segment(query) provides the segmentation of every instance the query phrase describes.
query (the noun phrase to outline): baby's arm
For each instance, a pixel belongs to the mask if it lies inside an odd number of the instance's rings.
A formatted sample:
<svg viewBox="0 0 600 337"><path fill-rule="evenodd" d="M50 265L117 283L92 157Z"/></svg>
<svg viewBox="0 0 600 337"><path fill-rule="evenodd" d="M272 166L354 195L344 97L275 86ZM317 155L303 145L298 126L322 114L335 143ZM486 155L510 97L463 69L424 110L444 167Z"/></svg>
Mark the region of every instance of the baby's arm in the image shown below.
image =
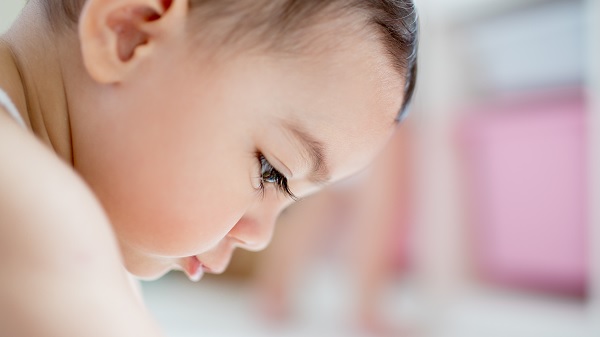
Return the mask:
<svg viewBox="0 0 600 337"><path fill-rule="evenodd" d="M71 170L39 142L25 132L0 107L0 336L123 337L139 336L157 337L161 334L149 315L135 298L122 267L117 244L106 216L88 188Z"/></svg>

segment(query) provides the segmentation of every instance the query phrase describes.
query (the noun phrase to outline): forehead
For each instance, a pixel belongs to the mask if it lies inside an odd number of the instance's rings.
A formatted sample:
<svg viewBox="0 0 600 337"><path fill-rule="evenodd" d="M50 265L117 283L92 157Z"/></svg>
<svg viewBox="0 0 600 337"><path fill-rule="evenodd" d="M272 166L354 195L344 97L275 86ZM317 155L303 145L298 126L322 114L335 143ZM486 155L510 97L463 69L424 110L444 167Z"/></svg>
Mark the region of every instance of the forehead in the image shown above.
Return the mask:
<svg viewBox="0 0 600 337"><path fill-rule="evenodd" d="M226 32L225 42L213 44L200 44L204 53L208 53L212 59L217 58L216 63L225 64L229 68L229 61L257 61L271 68L266 71L269 73L278 68L290 74L299 71L310 77L321 86L336 85L343 81L347 84L356 86L362 83L369 87L361 92L384 105L393 106L394 120L400 111L403 99L405 75L399 71L393 56L387 48L381 33L371 25L361 11L351 11L340 8L324 6L327 10L323 10L321 15L312 15L307 22L279 33L275 26L267 30L264 36L245 28L242 35L248 38L235 38ZM310 82L310 78L304 78L305 83ZM293 80L301 80L300 75ZM229 26L235 25L229 21ZM197 56L195 52L191 55Z"/></svg>
<svg viewBox="0 0 600 337"><path fill-rule="evenodd" d="M359 30L360 25L355 25L344 32L331 23L334 28L324 30L322 35L314 40L302 55L286 63L284 57L282 64L291 68L295 67L302 72L298 76L306 75L302 80L315 85L321 86L320 90L327 89L327 93L341 105L345 102L353 103L354 110L370 111L373 118L390 113L395 120L402 104L405 79L399 72L379 35L365 27ZM356 106L353 101L359 101L363 103ZM335 34L340 31L344 33Z"/></svg>
<svg viewBox="0 0 600 337"><path fill-rule="evenodd" d="M276 61L280 68L278 87L288 89L280 94L285 98L279 103L281 107L280 114L288 113L298 124L324 141L326 156L331 163L339 165L338 175L347 175L365 165L383 145L396 124L395 121L403 100L404 81L392 65L381 44L375 40L357 39L341 43L335 48L326 49L291 60L285 59Z"/></svg>

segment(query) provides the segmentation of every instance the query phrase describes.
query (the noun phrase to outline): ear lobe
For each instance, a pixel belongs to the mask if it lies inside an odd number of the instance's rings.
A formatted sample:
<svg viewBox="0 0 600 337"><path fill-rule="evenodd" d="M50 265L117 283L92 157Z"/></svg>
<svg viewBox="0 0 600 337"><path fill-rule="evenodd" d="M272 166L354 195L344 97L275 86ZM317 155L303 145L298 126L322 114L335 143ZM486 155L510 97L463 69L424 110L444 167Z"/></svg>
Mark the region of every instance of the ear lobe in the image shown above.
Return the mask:
<svg viewBox="0 0 600 337"><path fill-rule="evenodd" d="M188 9L187 0L88 0L81 13L79 25L79 34L84 64L91 77L98 82L106 84L120 82L145 58L151 53L156 44L157 40L173 33L183 31L184 21Z"/></svg>

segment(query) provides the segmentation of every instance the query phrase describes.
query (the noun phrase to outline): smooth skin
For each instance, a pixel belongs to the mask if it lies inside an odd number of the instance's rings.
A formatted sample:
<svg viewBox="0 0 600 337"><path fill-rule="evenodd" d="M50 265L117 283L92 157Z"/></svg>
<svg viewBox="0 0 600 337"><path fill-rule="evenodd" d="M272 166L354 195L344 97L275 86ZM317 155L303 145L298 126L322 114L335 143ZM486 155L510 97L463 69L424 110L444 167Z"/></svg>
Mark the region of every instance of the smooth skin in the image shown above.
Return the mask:
<svg viewBox="0 0 600 337"><path fill-rule="evenodd" d="M77 29L54 34L38 0L30 0L14 27L0 39L0 87L10 95L28 125L25 131L0 107L0 253L2 257L0 276L0 335L27 336L159 336L160 332L136 298L124 269L139 278L154 279L173 269L187 269L190 259L199 259L207 272L222 273L236 247L259 251L269 242L278 213L293 201L271 183L262 181L259 153L288 180L292 192L300 198L362 169L386 143L395 127L394 120L402 102L402 83L378 41L365 32L339 35L335 27L323 30L314 44L336 41L336 48L316 48L301 55L283 57L275 53L233 53L221 58L191 42L195 33L187 23L192 17L187 0L87 0ZM317 171L315 148L324 159Z"/></svg>

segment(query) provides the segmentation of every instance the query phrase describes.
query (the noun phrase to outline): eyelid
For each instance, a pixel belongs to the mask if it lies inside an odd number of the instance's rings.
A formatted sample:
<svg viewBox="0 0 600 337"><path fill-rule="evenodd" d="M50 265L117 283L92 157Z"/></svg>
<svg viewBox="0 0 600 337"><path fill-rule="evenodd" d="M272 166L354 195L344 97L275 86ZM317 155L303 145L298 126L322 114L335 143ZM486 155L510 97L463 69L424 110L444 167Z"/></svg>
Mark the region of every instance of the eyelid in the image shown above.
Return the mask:
<svg viewBox="0 0 600 337"><path fill-rule="evenodd" d="M309 176L310 181L317 184L322 184L327 182L331 179L327 160L325 155L326 150L323 142L317 139L304 129L298 121L281 121L282 125L284 126L284 130L288 131L292 136L302 147L305 151L305 162L311 165Z"/></svg>
<svg viewBox="0 0 600 337"><path fill-rule="evenodd" d="M273 167L274 168L282 174L288 179L292 179L293 175L290 169L281 161L276 157L274 156L269 156L265 154L264 155L264 152L262 153L265 158Z"/></svg>

